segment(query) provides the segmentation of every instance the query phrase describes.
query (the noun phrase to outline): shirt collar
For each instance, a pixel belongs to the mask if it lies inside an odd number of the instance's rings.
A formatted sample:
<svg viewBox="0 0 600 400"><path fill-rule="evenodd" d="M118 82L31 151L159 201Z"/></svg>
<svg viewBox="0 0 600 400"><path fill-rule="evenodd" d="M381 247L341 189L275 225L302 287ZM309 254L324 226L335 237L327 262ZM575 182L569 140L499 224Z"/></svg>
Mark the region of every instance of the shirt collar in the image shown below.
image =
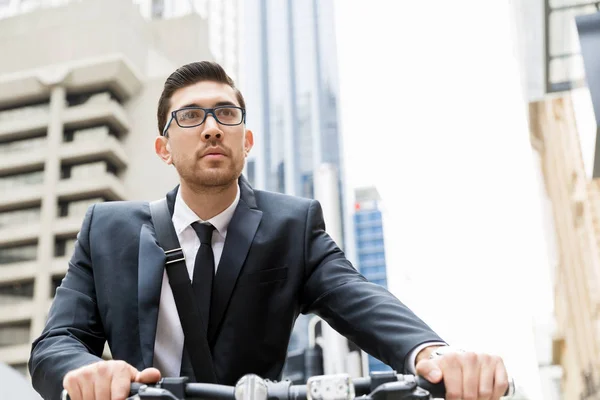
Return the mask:
<svg viewBox="0 0 600 400"><path fill-rule="evenodd" d="M178 235L195 221L207 222L213 225L222 237L226 237L227 229L240 199L240 190L238 185L236 185L237 189L236 196L234 200L229 207L217 215L206 221L204 221L195 214L184 201L181 195L181 190L178 190L175 201L173 218L172 218L175 230Z"/></svg>

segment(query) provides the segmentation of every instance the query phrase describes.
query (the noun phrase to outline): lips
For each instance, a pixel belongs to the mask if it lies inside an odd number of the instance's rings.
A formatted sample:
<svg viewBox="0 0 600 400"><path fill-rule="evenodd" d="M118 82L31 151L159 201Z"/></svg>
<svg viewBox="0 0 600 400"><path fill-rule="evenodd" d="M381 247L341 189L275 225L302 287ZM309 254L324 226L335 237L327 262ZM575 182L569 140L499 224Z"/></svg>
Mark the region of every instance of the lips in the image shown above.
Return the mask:
<svg viewBox="0 0 600 400"><path fill-rule="evenodd" d="M208 149L203 152L201 157L219 157L226 156L226 152L222 149L218 148L211 148L209 149Z"/></svg>

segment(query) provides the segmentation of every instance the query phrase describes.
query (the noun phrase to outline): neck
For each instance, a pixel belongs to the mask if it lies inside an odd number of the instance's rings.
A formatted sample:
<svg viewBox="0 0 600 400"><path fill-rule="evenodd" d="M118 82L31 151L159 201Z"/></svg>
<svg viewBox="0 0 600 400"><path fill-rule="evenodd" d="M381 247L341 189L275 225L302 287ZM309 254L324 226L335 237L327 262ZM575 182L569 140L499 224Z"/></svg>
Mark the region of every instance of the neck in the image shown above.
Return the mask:
<svg viewBox="0 0 600 400"><path fill-rule="evenodd" d="M194 188L189 186L182 181L180 187L181 195L187 206L200 218L205 221L219 214L229 207L236 198L238 187L237 179L227 186L206 188Z"/></svg>

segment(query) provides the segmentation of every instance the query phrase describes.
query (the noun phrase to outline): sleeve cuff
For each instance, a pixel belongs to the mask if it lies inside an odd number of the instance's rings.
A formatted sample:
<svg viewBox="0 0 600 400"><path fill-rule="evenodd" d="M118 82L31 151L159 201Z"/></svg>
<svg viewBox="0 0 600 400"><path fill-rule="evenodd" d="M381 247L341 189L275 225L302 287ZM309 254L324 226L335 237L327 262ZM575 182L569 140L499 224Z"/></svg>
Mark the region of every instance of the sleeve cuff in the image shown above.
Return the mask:
<svg viewBox="0 0 600 400"><path fill-rule="evenodd" d="M428 347L433 346L448 346L448 344L444 342L426 342L414 348L408 355L405 362L405 371L411 374L416 375L416 358L420 351Z"/></svg>

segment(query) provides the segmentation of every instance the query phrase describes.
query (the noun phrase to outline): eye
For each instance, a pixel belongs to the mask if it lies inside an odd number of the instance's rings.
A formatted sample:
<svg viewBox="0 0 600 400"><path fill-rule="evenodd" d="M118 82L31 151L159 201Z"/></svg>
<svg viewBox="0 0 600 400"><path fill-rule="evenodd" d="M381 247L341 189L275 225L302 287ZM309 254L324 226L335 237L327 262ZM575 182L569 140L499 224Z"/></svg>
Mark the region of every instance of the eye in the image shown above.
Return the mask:
<svg viewBox="0 0 600 400"><path fill-rule="evenodd" d="M178 114L178 118L181 120L185 121L189 120L202 118L203 114L203 110L181 110Z"/></svg>
<svg viewBox="0 0 600 400"><path fill-rule="evenodd" d="M224 108L219 108L215 110L218 119L221 123L228 124L237 124L241 122L241 113L240 109L233 107L222 107Z"/></svg>

